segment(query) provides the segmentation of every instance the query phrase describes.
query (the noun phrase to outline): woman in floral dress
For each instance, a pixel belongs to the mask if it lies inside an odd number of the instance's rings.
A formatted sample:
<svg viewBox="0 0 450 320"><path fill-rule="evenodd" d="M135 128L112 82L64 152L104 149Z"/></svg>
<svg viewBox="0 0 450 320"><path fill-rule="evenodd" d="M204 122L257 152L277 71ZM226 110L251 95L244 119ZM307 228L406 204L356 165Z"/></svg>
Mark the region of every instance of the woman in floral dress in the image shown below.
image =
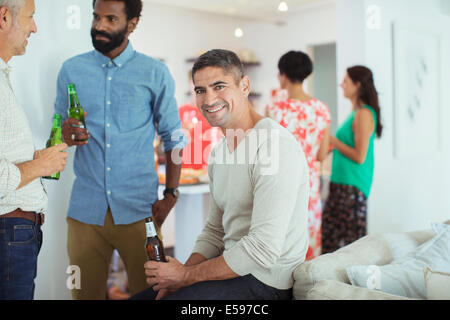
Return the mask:
<svg viewBox="0 0 450 320"><path fill-rule="evenodd" d="M324 160L328 154L329 140L330 113L326 104L306 94L303 89L303 82L313 71L312 61L305 53L298 51L290 51L281 57L278 64L280 86L287 94L287 99L275 102L266 108L266 115L278 122L292 133L302 146L310 169L310 190L308 226L309 236L309 246L306 259L310 260L321 254L321 231L322 205L320 195L320 162ZM272 97L281 95L275 92Z"/></svg>

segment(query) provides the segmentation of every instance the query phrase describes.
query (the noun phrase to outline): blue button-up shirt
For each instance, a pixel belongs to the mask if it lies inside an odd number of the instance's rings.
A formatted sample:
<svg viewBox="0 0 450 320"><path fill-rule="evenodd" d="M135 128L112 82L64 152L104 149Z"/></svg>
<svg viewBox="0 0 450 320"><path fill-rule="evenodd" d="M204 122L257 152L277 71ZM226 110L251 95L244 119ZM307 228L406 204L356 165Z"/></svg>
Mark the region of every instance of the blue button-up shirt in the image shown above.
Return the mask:
<svg viewBox="0 0 450 320"><path fill-rule="evenodd" d="M155 168L153 143L156 130L161 137L166 152L175 148L184 148L185 138L181 133L181 125L176 101L174 97L174 81L166 66L159 61L134 51L130 42L127 47L119 56L112 60L95 50L72 58L64 62L58 77L55 111L63 116L63 120L67 119L68 99L67 84L75 83L80 103L87 113L86 125L91 137L87 145L77 147L74 162L75 179L71 195L68 216L84 223L103 226L108 206L111 210L115 224L130 224L150 216L152 204L157 200L158 178Z"/></svg>

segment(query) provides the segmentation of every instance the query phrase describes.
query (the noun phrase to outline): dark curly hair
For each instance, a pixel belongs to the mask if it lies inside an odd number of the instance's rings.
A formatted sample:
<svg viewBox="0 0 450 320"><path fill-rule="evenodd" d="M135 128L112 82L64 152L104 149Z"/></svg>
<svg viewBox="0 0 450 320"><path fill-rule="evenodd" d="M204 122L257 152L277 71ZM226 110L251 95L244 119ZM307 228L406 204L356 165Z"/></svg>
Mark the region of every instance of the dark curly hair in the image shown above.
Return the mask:
<svg viewBox="0 0 450 320"><path fill-rule="evenodd" d="M294 83L302 83L313 71L313 64L311 60L308 55L300 51L290 51L285 54L279 59L278 68L281 75L286 75L289 80Z"/></svg>
<svg viewBox="0 0 450 320"><path fill-rule="evenodd" d="M103 0L106 1L115 1L124 2L127 18L127 20L130 20L134 18L140 18L142 10L143 5L142 0ZM96 0L93 0L93 6L95 6Z"/></svg>

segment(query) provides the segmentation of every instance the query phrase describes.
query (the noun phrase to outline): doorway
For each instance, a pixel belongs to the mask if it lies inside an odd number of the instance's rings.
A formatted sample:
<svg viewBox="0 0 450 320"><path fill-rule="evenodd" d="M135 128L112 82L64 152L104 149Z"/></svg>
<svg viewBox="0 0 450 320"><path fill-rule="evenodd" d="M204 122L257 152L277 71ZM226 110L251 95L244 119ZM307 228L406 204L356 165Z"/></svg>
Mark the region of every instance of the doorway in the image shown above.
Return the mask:
<svg viewBox="0 0 450 320"><path fill-rule="evenodd" d="M315 45L308 47L308 53L313 61L314 65L314 71L310 79L308 79L307 89L310 94L316 98L324 102L328 107L330 111L332 122L331 120L330 133L331 135L335 135L337 127L337 87L338 89L337 76L336 49L336 43L330 43L326 44Z"/></svg>

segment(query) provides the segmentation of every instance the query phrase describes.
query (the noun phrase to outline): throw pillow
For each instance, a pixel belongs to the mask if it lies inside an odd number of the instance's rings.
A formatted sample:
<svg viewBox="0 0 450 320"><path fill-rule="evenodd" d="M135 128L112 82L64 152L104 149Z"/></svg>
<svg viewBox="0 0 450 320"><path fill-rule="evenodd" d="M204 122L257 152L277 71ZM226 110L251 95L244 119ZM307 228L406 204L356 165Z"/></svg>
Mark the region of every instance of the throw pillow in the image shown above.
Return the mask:
<svg viewBox="0 0 450 320"><path fill-rule="evenodd" d="M388 265L380 266L353 266L346 269L349 278L352 285L366 288L379 290L391 294L413 298L423 299L427 298L424 275L424 268L428 267L441 272L450 272L450 226L442 224L431 224L436 234L434 237L420 246L412 252Z"/></svg>
<svg viewBox="0 0 450 320"><path fill-rule="evenodd" d="M438 272L434 271L427 266L424 273L427 299L432 300L450 300L450 273Z"/></svg>

